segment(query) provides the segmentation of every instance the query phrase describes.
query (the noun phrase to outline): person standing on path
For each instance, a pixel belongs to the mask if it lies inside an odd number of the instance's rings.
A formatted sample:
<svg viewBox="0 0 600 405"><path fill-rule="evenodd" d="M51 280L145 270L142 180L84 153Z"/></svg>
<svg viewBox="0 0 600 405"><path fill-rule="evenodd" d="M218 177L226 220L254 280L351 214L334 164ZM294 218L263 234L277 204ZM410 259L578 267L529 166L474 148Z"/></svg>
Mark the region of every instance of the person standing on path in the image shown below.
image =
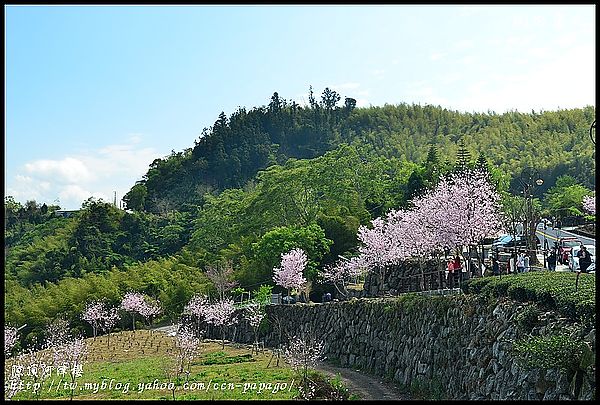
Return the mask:
<svg viewBox="0 0 600 405"><path fill-rule="evenodd" d="M456 255L453 262L453 268L455 280L458 285L459 285L462 280L462 267L460 258L459 254L456 254Z"/></svg>
<svg viewBox="0 0 600 405"><path fill-rule="evenodd" d="M453 275L454 269L454 265L453 260L449 260L447 266L448 275L447 276L447 287L451 289L454 287L454 273Z"/></svg>
<svg viewBox="0 0 600 405"><path fill-rule="evenodd" d="M557 261L556 251L553 249L552 249L547 259L547 263L549 271L555 271L556 269L556 259Z"/></svg>
<svg viewBox="0 0 600 405"><path fill-rule="evenodd" d="M513 252L510 257L508 265L508 273L513 273L513 275L516 271L516 254Z"/></svg>
<svg viewBox="0 0 600 405"><path fill-rule="evenodd" d="M524 272L525 264L524 256L523 252L520 252L516 260L517 273L522 273Z"/></svg>
<svg viewBox="0 0 600 405"><path fill-rule="evenodd" d="M500 269L498 261L495 257L492 257L492 269L493 275L500 275Z"/></svg>
<svg viewBox="0 0 600 405"><path fill-rule="evenodd" d="M579 259L579 265L581 272L585 273L587 272L587 268L591 265L591 256L586 247L582 245L578 253L577 252L577 256Z"/></svg>

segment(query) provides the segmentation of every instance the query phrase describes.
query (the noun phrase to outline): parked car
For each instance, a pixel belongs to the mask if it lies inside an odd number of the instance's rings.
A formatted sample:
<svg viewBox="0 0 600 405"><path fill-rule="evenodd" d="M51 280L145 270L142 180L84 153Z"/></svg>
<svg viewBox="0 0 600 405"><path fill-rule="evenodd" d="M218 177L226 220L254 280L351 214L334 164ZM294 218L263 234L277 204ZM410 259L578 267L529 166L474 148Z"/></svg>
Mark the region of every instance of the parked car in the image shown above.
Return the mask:
<svg viewBox="0 0 600 405"><path fill-rule="evenodd" d="M577 255L580 250L580 246L576 246L572 248L572 249L568 259L568 266L571 271L576 271L580 269L579 263L579 259ZM584 245L589 253L592 263L595 263L595 245Z"/></svg>
<svg viewBox="0 0 600 405"><path fill-rule="evenodd" d="M492 244L492 249L500 251L504 250L508 250L515 247L527 248L527 242L526 238L522 235L518 235L514 239L512 235L504 235L495 240ZM542 241L536 236L537 241L537 246L540 247Z"/></svg>
<svg viewBox="0 0 600 405"><path fill-rule="evenodd" d="M558 248L559 254L557 255L557 259L560 264L568 264L569 253L570 254L573 247L579 247L582 243L578 238L572 237L566 237L564 238L560 238L558 242Z"/></svg>

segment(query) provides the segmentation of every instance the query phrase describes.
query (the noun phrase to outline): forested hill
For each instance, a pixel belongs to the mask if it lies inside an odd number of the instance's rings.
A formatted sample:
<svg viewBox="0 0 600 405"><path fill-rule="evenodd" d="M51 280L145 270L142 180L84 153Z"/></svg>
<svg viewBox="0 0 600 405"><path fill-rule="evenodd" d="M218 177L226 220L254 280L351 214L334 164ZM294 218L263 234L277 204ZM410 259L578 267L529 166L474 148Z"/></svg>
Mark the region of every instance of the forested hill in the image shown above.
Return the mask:
<svg viewBox="0 0 600 405"><path fill-rule="evenodd" d="M187 210L203 204L206 193L215 195L225 189L242 187L260 171L274 164L284 164L288 158L314 158L343 144L364 144L380 155L422 164L431 144L436 146L442 160L454 161L461 141L471 156L478 156L483 152L490 163L514 178L527 166L534 166L545 180L544 189L551 187L558 176L568 174L587 187L595 188L594 148L588 136L589 127L595 116L595 107L590 106L580 109L524 113L465 113L429 105L389 105L358 108L354 99L345 98L343 104L339 94L326 88L318 101L310 89L308 106L286 101L274 92L268 105L250 109L240 108L228 116L223 111L210 129L206 128L193 147L152 162L146 175L123 197L129 209L158 213Z"/></svg>

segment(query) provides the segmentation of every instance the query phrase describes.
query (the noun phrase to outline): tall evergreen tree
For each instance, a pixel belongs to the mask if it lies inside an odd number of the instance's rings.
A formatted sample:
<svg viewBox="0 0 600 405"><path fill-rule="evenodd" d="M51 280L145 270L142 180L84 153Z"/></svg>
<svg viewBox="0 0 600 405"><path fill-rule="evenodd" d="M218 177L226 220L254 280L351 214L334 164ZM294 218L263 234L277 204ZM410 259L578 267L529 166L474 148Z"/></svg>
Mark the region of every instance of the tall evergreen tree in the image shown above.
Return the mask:
<svg viewBox="0 0 600 405"><path fill-rule="evenodd" d="M488 162L484 152L482 150L479 155L475 163L475 169L479 170L489 176L491 172L490 171L489 163Z"/></svg>
<svg viewBox="0 0 600 405"><path fill-rule="evenodd" d="M424 166L425 166L425 176L426 180L430 183L430 185L434 183L439 176L440 172L440 164L438 152L436 144L431 144L428 151Z"/></svg>
<svg viewBox="0 0 600 405"><path fill-rule="evenodd" d="M455 166L455 171L458 172L466 170L470 164L471 156L464 143L464 140L461 139L458 145L457 158Z"/></svg>

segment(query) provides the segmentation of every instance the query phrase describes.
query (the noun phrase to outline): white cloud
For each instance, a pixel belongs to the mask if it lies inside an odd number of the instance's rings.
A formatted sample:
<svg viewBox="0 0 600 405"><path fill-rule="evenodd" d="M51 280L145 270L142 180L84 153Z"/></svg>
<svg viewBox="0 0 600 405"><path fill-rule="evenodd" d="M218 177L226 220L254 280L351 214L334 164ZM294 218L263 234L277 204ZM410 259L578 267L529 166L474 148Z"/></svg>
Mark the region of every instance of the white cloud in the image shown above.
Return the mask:
<svg viewBox="0 0 600 405"><path fill-rule="evenodd" d="M23 202L34 199L39 202L54 203L58 198L60 207L66 209L76 209L80 207L82 202L90 197L101 198L106 201L113 201L115 190L118 200L146 173L149 166L153 160L164 155L157 152L154 148L142 146L142 137L138 134L133 134L125 139L123 143L105 146L95 151L88 151L84 153L55 160L44 159L26 163L12 181L7 179L6 193L13 196L17 200Z"/></svg>
<svg viewBox="0 0 600 405"><path fill-rule="evenodd" d="M79 201L80 203L86 200L91 197L95 197L97 199L102 199L108 202L114 200L105 193L97 191L91 192L87 189L79 185L72 184L61 188L58 193L58 196L60 201L60 205L70 201Z"/></svg>
<svg viewBox="0 0 600 405"><path fill-rule="evenodd" d="M56 182L65 183L83 182L93 180L93 175L92 174L80 159L69 157L67 157L61 160L39 160L25 164L25 169L27 173L34 177L42 179L51 179Z"/></svg>

